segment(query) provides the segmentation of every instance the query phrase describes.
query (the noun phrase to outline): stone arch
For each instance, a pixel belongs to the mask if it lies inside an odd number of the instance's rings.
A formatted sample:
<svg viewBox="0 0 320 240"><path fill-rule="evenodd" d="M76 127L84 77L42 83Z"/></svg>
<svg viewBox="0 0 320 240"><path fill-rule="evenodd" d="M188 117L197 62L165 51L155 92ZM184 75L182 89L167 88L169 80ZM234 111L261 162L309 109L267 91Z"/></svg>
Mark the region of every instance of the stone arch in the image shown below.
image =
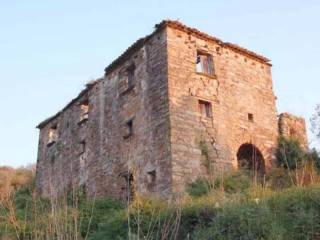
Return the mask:
<svg viewBox="0 0 320 240"><path fill-rule="evenodd" d="M239 169L245 169L250 170L262 175L265 174L265 160L262 153L259 148L254 145L250 143L245 143L240 146L237 152L237 156L238 166Z"/></svg>

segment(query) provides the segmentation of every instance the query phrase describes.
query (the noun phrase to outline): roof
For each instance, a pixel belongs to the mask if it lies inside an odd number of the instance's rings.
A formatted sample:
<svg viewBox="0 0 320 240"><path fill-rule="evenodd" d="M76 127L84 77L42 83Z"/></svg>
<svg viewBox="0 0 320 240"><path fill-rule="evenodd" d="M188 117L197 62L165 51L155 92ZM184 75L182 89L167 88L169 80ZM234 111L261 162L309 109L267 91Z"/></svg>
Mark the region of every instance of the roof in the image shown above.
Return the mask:
<svg viewBox="0 0 320 240"><path fill-rule="evenodd" d="M142 47L152 36L166 27L169 27L180 30L193 35L197 37L208 41L212 41L221 46L227 48L245 55L263 63L270 64L270 60L267 58L261 55L239 46L235 44L223 41L213 36L211 36L194 28L189 27L185 25L178 21L168 20L164 20L155 26L155 30L150 34L144 37L139 39L128 48L117 58L112 62L105 68L105 74L112 72L118 65L125 61L129 59L133 53ZM37 128L41 128L51 121L58 117L62 113L87 92L100 80L97 80L86 85L85 89L81 91L79 95L68 103L62 110L38 124Z"/></svg>
<svg viewBox="0 0 320 240"><path fill-rule="evenodd" d="M161 27L163 25L171 27L177 29L181 30L190 34L192 34L202 39L215 42L223 47L229 48L233 50L253 58L262 62L267 63L271 61L267 58L261 55L247 49L239 46L236 44L231 43L227 42L223 42L222 40L215 37L209 35L194 28L189 27L185 25L178 21L166 20L165 20L155 26L157 27Z"/></svg>
<svg viewBox="0 0 320 240"><path fill-rule="evenodd" d="M212 41L218 44L223 47L228 48L252 58L253 58L263 63L269 64L270 60L267 58L261 55L232 43L222 41L218 38L209 35L194 28L189 27L185 25L178 21L168 20L164 20L158 24L156 24L154 32L147 36L139 39L123 52L121 55L105 68L105 74L109 73L122 62L126 61L131 55L134 52L140 48L156 33L167 26L176 29L178 29L185 32L208 41Z"/></svg>
<svg viewBox="0 0 320 240"><path fill-rule="evenodd" d="M55 119L60 115L74 103L88 92L98 81L99 80L94 80L96 81L92 81L87 84L86 85L85 89L84 89L79 93L77 97L73 99L61 110L54 115L46 119L37 125L36 127L40 129L41 128L45 126L48 123Z"/></svg>

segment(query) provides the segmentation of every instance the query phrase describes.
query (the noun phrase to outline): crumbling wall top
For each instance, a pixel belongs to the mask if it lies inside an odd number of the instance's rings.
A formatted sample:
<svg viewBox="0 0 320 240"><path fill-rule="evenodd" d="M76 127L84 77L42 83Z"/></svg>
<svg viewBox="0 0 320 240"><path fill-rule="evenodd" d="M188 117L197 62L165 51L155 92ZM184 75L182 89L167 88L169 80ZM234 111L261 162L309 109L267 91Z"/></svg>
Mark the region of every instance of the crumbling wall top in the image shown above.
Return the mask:
<svg viewBox="0 0 320 240"><path fill-rule="evenodd" d="M95 80L91 81L85 85L85 88L79 93L77 97L73 99L61 110L54 115L50 117L39 123L39 124L35 127L40 129L42 128L50 122L55 119L60 115L67 109L72 105L79 99L83 96L94 86L95 86L97 82L101 80L102 79L97 79L99 80Z"/></svg>
<svg viewBox="0 0 320 240"><path fill-rule="evenodd" d="M228 48L232 50L240 53L266 64L271 65L269 59L263 56L232 43L225 42L215 37L209 35L194 28L189 27L185 25L178 21L168 20L164 20L155 26L155 30L150 34L138 40L134 43L128 48L117 58L110 64L105 68L105 76L111 72L118 66L130 58L133 53L145 45L145 43L157 33L166 27L175 28L193 35L208 41L213 41L218 44L222 47ZM93 81L86 85L86 87L77 97L72 100L59 112L38 124L36 128L41 128L43 127L57 117L82 96L90 90L98 81Z"/></svg>
<svg viewBox="0 0 320 240"><path fill-rule="evenodd" d="M259 61L270 65L270 60L267 58L261 55L249 50L239 46L239 45L233 43L225 42L220 39L207 34L198 30L194 28L189 27L178 21L167 20L163 20L163 21L156 25L156 29L160 28L160 29L164 27L164 26L168 26L177 29L179 29L190 34L192 34L196 36L205 40L212 41L216 42L217 43L223 47L229 48L235 51L248 56L255 59Z"/></svg>
<svg viewBox="0 0 320 240"><path fill-rule="evenodd" d="M296 116L289 113L283 113L279 115L279 134L287 138L294 138L298 139L303 146L307 147L309 145L308 144L305 119L301 117Z"/></svg>

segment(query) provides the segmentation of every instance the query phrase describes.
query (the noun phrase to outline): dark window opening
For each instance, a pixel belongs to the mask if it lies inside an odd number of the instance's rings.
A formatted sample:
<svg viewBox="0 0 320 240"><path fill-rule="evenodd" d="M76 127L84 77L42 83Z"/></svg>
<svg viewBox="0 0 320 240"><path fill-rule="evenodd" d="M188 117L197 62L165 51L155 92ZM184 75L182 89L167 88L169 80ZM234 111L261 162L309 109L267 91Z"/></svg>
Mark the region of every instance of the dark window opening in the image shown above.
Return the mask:
<svg viewBox="0 0 320 240"><path fill-rule="evenodd" d="M51 126L49 130L48 138L48 142L47 145L49 146L53 144L57 141L58 135L57 131L58 127L57 124L52 126Z"/></svg>
<svg viewBox="0 0 320 240"><path fill-rule="evenodd" d="M212 110L211 103L206 101L200 100L199 101L199 111L202 117L211 118L212 116Z"/></svg>
<svg viewBox="0 0 320 240"><path fill-rule="evenodd" d="M253 122L254 122L254 115L252 113L248 113L248 121Z"/></svg>
<svg viewBox="0 0 320 240"><path fill-rule="evenodd" d="M134 178L131 172L126 172L120 175L124 178L124 184L121 189L122 191L122 198L129 202L133 200L135 196L135 189Z"/></svg>
<svg viewBox="0 0 320 240"><path fill-rule="evenodd" d="M85 153L86 151L86 142L87 141L83 140L79 142L80 146L79 154L81 155Z"/></svg>
<svg viewBox="0 0 320 240"><path fill-rule="evenodd" d="M148 174L148 183L151 184L155 184L156 180L156 172L154 169L153 171L149 171Z"/></svg>
<svg viewBox="0 0 320 240"><path fill-rule="evenodd" d="M215 75L214 74L213 57L209 54L200 52L198 50L197 54L196 63L196 71L199 73L203 73L211 76Z"/></svg>
<svg viewBox="0 0 320 240"><path fill-rule="evenodd" d="M156 181L156 170L151 170L153 171L149 171L148 174L147 179L148 177L148 184L147 184L149 192L150 191L155 191Z"/></svg>
<svg viewBox="0 0 320 240"><path fill-rule="evenodd" d="M128 120L130 121L126 122L126 133L124 137L125 139L128 138L133 135L133 120Z"/></svg>
<svg viewBox="0 0 320 240"><path fill-rule="evenodd" d="M127 70L127 80L128 88L132 88L135 84L135 66L134 64L130 66Z"/></svg>

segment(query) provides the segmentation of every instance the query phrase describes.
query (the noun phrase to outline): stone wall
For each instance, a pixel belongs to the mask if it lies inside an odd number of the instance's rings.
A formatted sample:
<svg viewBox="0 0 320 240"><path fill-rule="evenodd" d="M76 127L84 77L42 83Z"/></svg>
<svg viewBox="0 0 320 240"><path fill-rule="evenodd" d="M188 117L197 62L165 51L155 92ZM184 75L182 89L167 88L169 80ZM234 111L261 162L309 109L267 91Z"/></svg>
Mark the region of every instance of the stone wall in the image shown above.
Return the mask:
<svg viewBox="0 0 320 240"><path fill-rule="evenodd" d="M307 148L308 146L307 134L306 130L306 126L304 118L298 117L288 113L283 113L279 115L279 133L283 136L287 138L294 138L299 140L301 144Z"/></svg>
<svg viewBox="0 0 320 240"><path fill-rule="evenodd" d="M183 192L186 183L194 181L198 176L218 177L225 171L239 168L240 151L248 147L263 161L263 172L268 171L272 165L279 132L277 114L271 76L271 66L266 58L232 44L217 39L173 21L164 21L158 25L152 34L137 41L105 69L105 76L92 83L60 112L39 125L40 134L36 181L38 189L45 196L55 195L83 185L89 196L112 196L124 200L130 188L143 195L158 195L164 198ZM287 114L281 114L279 120L280 133L287 136L294 133L302 138L302 143L307 144L304 120ZM212 63L200 67L213 66L209 74L199 72L196 67L198 60L207 57Z"/></svg>
<svg viewBox="0 0 320 240"><path fill-rule="evenodd" d="M128 176L132 175L134 187L141 194L158 194L162 197L168 197L171 193L171 175L169 119L168 94L167 89L166 30L156 32L139 47L131 51L121 63L107 70L106 75L98 81L80 97L55 117L41 125L37 171L37 186L44 196L64 192L72 187L76 188L83 184L89 196L112 196L125 199L128 188ZM81 102L87 99L89 103L88 119L80 123L81 114ZM57 127L57 141L48 145L51 126ZM128 69L134 65L134 84L128 87ZM132 124L132 135L128 136L129 120Z"/></svg>
<svg viewBox="0 0 320 240"><path fill-rule="evenodd" d="M204 157L200 146L204 141L208 146L214 161L214 172L219 174L223 171L237 168L237 152L242 144L251 143L260 150L265 160L266 169L270 168L273 158L273 151L276 145L278 133L277 120L277 114L271 76L271 65L222 46L220 43L201 38L195 34L178 29L168 27L168 71L172 151L173 181L176 191L182 190L185 183L195 180L199 175L209 174L204 163ZM197 51L205 52L213 57L215 75L211 76L201 74L196 72L196 65ZM212 104L212 118L203 118L199 112L199 100L204 100ZM248 114L252 114L253 119L248 120Z"/></svg>

